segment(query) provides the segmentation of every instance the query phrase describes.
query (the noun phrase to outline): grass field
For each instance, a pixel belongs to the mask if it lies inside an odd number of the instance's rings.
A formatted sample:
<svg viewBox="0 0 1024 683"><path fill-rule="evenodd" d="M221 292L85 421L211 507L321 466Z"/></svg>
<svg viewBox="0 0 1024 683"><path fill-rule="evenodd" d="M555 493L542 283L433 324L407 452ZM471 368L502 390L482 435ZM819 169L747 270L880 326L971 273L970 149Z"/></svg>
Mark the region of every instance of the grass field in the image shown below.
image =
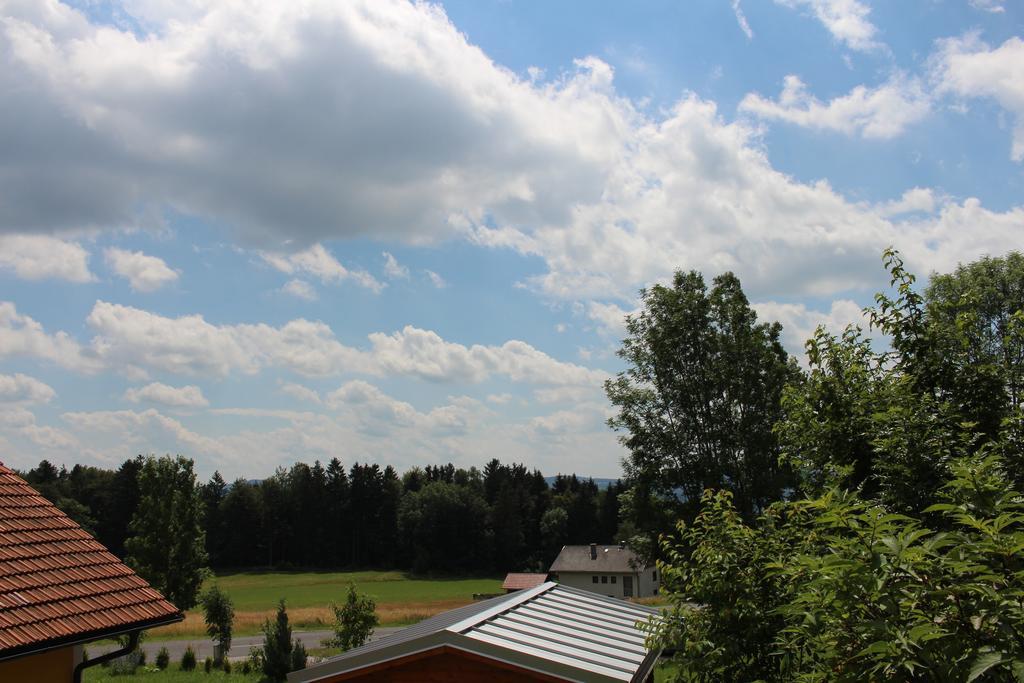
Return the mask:
<svg viewBox="0 0 1024 683"><path fill-rule="evenodd" d="M349 583L355 584L356 590L374 599L377 604L377 613L382 625L403 625L413 623L443 611L470 603L474 593L501 593L501 580L493 578L453 579L424 579L397 572L250 572L220 575L215 580L234 602L236 635L249 635L258 633L263 620L274 615L279 598L285 598L291 625L304 630L328 628L334 619L329 607L330 602L341 602L345 597ZM148 632L150 639L203 637L205 628L200 610L190 610L184 622Z"/></svg>
<svg viewBox="0 0 1024 683"><path fill-rule="evenodd" d="M261 674L253 673L246 675L235 672L227 675L220 671L215 671L207 674L202 670L201 665L198 669L191 672L185 672L170 668L164 671L146 668L140 668L134 675L112 675L109 669L99 666L85 670L83 678L84 683L104 682L111 683L196 683L202 681L210 683L221 681L225 683L257 683L261 678Z"/></svg>

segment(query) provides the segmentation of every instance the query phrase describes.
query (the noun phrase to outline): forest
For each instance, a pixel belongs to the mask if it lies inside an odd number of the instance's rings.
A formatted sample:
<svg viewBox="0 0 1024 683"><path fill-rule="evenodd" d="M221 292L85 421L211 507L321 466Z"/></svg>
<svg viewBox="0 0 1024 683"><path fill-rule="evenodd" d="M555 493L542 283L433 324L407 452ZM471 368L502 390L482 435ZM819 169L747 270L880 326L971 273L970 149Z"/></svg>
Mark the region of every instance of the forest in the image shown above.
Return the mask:
<svg viewBox="0 0 1024 683"><path fill-rule="evenodd" d="M288 569L354 568L405 569L425 574L503 573L518 570L545 570L564 543L610 543L618 539L620 482L601 488L593 480L558 474L550 486L541 471L491 460L482 468L457 468L451 464L416 467L400 475L392 466L354 463L348 469L336 458L325 464L296 463L260 481L242 479L227 483L217 472L206 482L193 484L197 516L194 534L200 538L209 566L215 570L263 568ZM148 459L142 455L125 460L116 471L78 464L67 470L45 461L22 475L38 490L91 532L116 555L126 557L126 540L146 517L138 514L145 487L138 481ZM186 459L160 458L194 480L193 462Z"/></svg>

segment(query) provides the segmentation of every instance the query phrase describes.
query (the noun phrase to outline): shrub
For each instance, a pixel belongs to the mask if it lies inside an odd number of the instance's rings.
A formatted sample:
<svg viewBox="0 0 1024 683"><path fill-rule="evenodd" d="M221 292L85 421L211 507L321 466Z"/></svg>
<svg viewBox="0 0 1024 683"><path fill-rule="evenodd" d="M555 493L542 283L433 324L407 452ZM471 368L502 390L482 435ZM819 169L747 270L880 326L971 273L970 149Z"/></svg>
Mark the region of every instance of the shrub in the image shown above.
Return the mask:
<svg viewBox="0 0 1024 683"><path fill-rule="evenodd" d="M200 599L204 612L207 634L217 643L218 649L214 652L218 655L216 664L220 664L230 649L232 637L234 613L232 601L216 584L201 595Z"/></svg>
<svg viewBox="0 0 1024 683"><path fill-rule="evenodd" d="M212 672L214 665L213 658L209 656L204 660L204 672L208 674Z"/></svg>
<svg viewBox="0 0 1024 683"><path fill-rule="evenodd" d="M170 657L168 649L165 647L161 647L156 656L155 663L158 669L162 670L166 670L169 664Z"/></svg>
<svg viewBox="0 0 1024 683"><path fill-rule="evenodd" d="M277 614L274 622L265 621L263 626L264 638L263 650L253 649L259 652L259 661L262 665L262 670L267 680L275 682L281 682L285 680L288 673L305 667L306 659L306 653L304 648L298 640L292 641L290 628L284 600L280 599ZM253 664L257 664L255 653Z"/></svg>
<svg viewBox="0 0 1024 683"><path fill-rule="evenodd" d="M705 494L703 512L691 529L681 525L679 539L664 545L669 559L662 570L673 606L651 640L678 649L679 680L856 681L934 681L1019 680L1024 676L1024 527L1024 498L1013 487L997 456L984 453L950 462L951 478L940 491L944 500L923 512L940 530L932 530L920 519L893 513L852 493L830 490L818 499L774 506L761 516L755 528L741 523L726 494Z"/></svg>
<svg viewBox="0 0 1024 683"><path fill-rule="evenodd" d="M197 664L196 655L191 646L188 646L184 652L180 664L181 671L191 671L195 670Z"/></svg>
<svg viewBox="0 0 1024 683"><path fill-rule="evenodd" d="M367 640L379 622L375 612L375 603L371 598L357 594L354 585L350 583L346 600L344 604L340 606L332 603L331 608L335 615L334 638L324 641L324 645L332 647L339 647L344 651L360 646Z"/></svg>
<svg viewBox="0 0 1024 683"><path fill-rule="evenodd" d="M225 658L223 661L222 668L225 674L231 674L232 666L229 659Z"/></svg>

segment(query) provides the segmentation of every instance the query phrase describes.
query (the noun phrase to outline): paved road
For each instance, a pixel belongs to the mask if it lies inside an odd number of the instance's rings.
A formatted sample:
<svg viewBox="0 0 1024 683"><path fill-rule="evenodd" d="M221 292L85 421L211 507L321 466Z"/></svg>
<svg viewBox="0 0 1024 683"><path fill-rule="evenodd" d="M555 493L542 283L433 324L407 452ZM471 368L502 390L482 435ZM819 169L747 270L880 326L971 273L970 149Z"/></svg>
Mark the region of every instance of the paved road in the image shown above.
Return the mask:
<svg viewBox="0 0 1024 683"><path fill-rule="evenodd" d="M213 643L208 639L193 640L143 641L142 648L146 653L147 663L152 663L161 647L167 647L171 662L179 662L186 648L191 645L201 666L206 657L213 655ZM248 656L251 647L258 647L263 645L263 635L243 636L234 638L228 656L232 659L240 659ZM334 632L327 630L320 631L293 631L293 638L298 638L308 650L320 646L322 641L332 636ZM112 644L86 646L90 656L96 656L117 648ZM400 630L400 627L379 627L373 633L371 641Z"/></svg>

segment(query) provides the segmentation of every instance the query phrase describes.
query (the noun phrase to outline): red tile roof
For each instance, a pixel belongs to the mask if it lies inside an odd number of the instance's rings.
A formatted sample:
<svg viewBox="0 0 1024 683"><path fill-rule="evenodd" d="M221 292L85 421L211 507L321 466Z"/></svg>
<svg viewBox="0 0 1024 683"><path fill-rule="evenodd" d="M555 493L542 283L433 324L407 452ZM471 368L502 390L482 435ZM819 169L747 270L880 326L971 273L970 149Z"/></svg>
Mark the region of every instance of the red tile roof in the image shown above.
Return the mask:
<svg viewBox="0 0 1024 683"><path fill-rule="evenodd" d="M503 584L502 588L506 590L520 590L533 588L542 584L547 580L547 574L539 573L508 573Z"/></svg>
<svg viewBox="0 0 1024 683"><path fill-rule="evenodd" d="M132 630L142 627L182 620L182 614L157 591L11 470L0 463L0 659Z"/></svg>

